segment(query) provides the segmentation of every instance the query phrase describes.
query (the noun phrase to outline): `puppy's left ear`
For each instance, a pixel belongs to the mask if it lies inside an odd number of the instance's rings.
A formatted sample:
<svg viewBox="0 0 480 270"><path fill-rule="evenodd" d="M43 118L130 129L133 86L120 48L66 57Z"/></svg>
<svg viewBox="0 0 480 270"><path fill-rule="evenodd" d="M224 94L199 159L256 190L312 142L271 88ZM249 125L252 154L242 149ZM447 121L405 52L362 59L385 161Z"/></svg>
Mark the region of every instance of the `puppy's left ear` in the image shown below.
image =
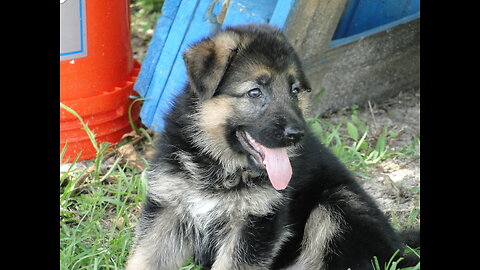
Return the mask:
<svg viewBox="0 0 480 270"><path fill-rule="evenodd" d="M202 41L190 47L183 55L191 88L202 101L209 99L214 95L230 63L238 48L240 41L240 37L235 32L222 32L210 38Z"/></svg>

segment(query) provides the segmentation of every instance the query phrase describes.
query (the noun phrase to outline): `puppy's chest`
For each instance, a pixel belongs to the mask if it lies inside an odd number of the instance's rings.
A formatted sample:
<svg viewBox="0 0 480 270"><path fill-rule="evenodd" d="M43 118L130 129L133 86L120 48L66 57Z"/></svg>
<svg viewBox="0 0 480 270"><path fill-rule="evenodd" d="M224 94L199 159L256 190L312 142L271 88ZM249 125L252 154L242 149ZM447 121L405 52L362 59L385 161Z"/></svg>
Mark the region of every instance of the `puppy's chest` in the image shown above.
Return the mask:
<svg viewBox="0 0 480 270"><path fill-rule="evenodd" d="M246 220L248 216L262 216L267 215L273 211L279 204L283 203L283 195L272 189L265 188L263 189L256 189L245 191L234 191L226 193L205 196L201 194L197 196L191 196L188 200L184 201L184 206L193 222L200 227L208 226L211 222L220 223L229 223L233 221Z"/></svg>
<svg viewBox="0 0 480 270"><path fill-rule="evenodd" d="M194 255L196 260L203 265L210 265L216 260L231 259L236 248L247 235L245 235L247 227L252 227L252 221L263 217L272 215L277 207L284 202L282 195L276 191L271 191L266 189L247 192L224 194L218 196L191 198L188 202L188 218L192 225L194 240Z"/></svg>

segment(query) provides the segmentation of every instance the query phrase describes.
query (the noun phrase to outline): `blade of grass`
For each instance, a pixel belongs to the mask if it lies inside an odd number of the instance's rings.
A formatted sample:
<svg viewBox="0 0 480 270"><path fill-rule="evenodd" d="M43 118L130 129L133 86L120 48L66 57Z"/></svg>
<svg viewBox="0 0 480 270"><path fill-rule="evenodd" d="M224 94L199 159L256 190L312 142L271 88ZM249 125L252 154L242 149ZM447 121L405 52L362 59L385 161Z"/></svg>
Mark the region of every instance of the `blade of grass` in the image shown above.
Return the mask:
<svg viewBox="0 0 480 270"><path fill-rule="evenodd" d="M375 256L374 255L372 262L371 260L372 264L372 265L375 270L381 270L378 260L379 259Z"/></svg>
<svg viewBox="0 0 480 270"><path fill-rule="evenodd" d="M121 161L122 158L120 157L116 159L109 170L99 179L99 182L102 182L114 172L117 168L116 169L117 164Z"/></svg>
<svg viewBox="0 0 480 270"><path fill-rule="evenodd" d="M60 102L60 106L67 111L74 115L80 122L82 126L82 130L83 128L86 132L93 146L96 150L97 152L99 151L99 147L97 143L95 138L95 134L92 132L88 126L88 124L84 122L82 117L79 114L69 107Z"/></svg>
<svg viewBox="0 0 480 270"><path fill-rule="evenodd" d="M391 257L387 264L386 263L385 269L390 269L391 263L392 265L393 260L399 252L399 250L397 250ZM399 258L402 259L404 258Z"/></svg>
<svg viewBox="0 0 480 270"><path fill-rule="evenodd" d="M420 258L420 254L414 249L407 245L405 245L405 248L408 249L409 252L413 253L419 258Z"/></svg>
<svg viewBox="0 0 480 270"><path fill-rule="evenodd" d="M385 152L386 140L387 130L387 126L384 126L382 130L381 134L380 134L376 144L375 149L378 153L382 153Z"/></svg>
<svg viewBox="0 0 480 270"><path fill-rule="evenodd" d="M367 136L368 132L368 130L367 130L356 144L354 150L357 151L360 149Z"/></svg>
<svg viewBox="0 0 480 270"><path fill-rule="evenodd" d="M68 145L68 141L66 141L64 146L60 154L60 164L61 164L63 159Z"/></svg>
<svg viewBox="0 0 480 270"><path fill-rule="evenodd" d="M350 122L347 122L347 131L350 136L354 141L358 141L359 133L358 135L358 130L355 126L355 125Z"/></svg>
<svg viewBox="0 0 480 270"><path fill-rule="evenodd" d="M139 130L136 126L133 120L131 111L132 111L133 106L136 102L141 101L147 100L149 98L138 98L134 100L133 100L129 106L127 111L129 122L132 128L135 132L137 135L141 135Z"/></svg>

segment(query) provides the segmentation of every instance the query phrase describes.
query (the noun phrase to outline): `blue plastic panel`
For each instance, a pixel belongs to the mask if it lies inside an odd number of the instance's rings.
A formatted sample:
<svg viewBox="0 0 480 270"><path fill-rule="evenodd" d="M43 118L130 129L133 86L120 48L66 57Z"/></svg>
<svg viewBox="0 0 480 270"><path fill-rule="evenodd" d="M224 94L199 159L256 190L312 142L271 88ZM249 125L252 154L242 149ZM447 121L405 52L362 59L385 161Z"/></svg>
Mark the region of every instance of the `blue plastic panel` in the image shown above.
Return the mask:
<svg viewBox="0 0 480 270"><path fill-rule="evenodd" d="M347 37L396 21L420 12L420 0L350 0L338 25L333 37L333 40Z"/></svg>
<svg viewBox="0 0 480 270"><path fill-rule="evenodd" d="M347 44L356 40L360 38L380 32L403 23L405 23L418 18L420 17L420 12L418 12L411 15L402 18L392 22L378 26L374 28L355 34L342 38L335 39L330 42L329 47L330 48Z"/></svg>

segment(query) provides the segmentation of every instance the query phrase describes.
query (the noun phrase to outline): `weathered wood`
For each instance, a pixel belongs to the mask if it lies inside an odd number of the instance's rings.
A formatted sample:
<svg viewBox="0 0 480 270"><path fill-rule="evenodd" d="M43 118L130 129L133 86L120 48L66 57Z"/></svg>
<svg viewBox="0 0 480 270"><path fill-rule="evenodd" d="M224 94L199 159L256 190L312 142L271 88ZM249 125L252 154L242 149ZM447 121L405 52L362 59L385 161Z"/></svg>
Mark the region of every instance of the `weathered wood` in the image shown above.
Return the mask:
<svg viewBox="0 0 480 270"><path fill-rule="evenodd" d="M285 31L291 43L298 53L302 61L309 59L313 55L321 54L328 47L339 21L348 1L346 0L300 0L295 5L292 11L286 26Z"/></svg>
<svg viewBox="0 0 480 270"><path fill-rule="evenodd" d="M314 95L324 88L325 92L318 103L312 106L312 114L320 114L337 110L353 104L364 105L370 100L377 100L387 98L395 95L402 91L419 88L420 80L420 18L413 20L361 38L348 43L325 50L321 50L315 54L311 54L309 58L304 60L304 67L314 89Z"/></svg>

